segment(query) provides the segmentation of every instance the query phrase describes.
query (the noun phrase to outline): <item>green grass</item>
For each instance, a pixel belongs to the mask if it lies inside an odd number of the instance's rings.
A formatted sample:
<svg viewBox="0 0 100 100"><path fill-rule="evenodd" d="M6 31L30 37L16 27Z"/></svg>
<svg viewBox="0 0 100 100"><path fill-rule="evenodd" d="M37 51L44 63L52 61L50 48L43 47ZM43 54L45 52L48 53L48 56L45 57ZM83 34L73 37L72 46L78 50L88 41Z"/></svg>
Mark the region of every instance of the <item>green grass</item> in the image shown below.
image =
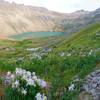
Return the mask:
<svg viewBox="0 0 100 100"><path fill-rule="evenodd" d="M12 71L17 67L21 67L31 71L35 71L38 75L48 81L52 86L48 92L48 96L50 100L77 100L78 92L79 94L79 89L76 89L73 93L65 92L60 97L56 94L59 92L59 93L64 91L64 88L69 86L75 76L79 76L80 78L84 79L85 76L95 69L96 66L99 62L100 64L100 52L99 50L97 51L98 48L100 48L100 37L95 35L97 34L95 33L100 33L100 24L96 24L89 27L78 32L71 36L67 39L65 39L67 37L57 38L46 38L42 40L43 39L32 40L28 40L20 41L14 44L12 42L10 46L15 47L16 49L16 50L12 52L4 51L1 50L0 53L0 70L2 71L6 71L10 70ZM27 56L29 53L25 51L26 48L31 47L46 46L44 45L54 48L52 49L54 50L41 60L36 59L32 59L31 62ZM73 54L69 57L68 56L60 57L59 54L60 52L64 52L65 54L69 53ZM20 56L25 58L23 62L17 63L16 62L17 57L21 57ZM93 52L92 55L88 55L88 54L92 48ZM82 52L82 54L85 54L85 56L83 56L79 53ZM8 42L6 42L6 45L9 45ZM15 58L11 60L8 60L12 58ZM3 42L0 42L2 44L3 46ZM62 41L63 38L64 40Z"/></svg>
<svg viewBox="0 0 100 100"><path fill-rule="evenodd" d="M70 37L68 38L70 39L64 40L61 44L57 45L60 47L58 48L64 49L65 47L65 50L68 46L68 50L69 49L74 47L75 48L83 48L91 46L89 47L93 48L100 47L100 43L99 45L100 40L100 36L99 34L99 36L96 36L96 33L99 33L100 34L100 29L100 24L96 24L91 26L90 26L87 28L80 31L75 34L74 34Z"/></svg>

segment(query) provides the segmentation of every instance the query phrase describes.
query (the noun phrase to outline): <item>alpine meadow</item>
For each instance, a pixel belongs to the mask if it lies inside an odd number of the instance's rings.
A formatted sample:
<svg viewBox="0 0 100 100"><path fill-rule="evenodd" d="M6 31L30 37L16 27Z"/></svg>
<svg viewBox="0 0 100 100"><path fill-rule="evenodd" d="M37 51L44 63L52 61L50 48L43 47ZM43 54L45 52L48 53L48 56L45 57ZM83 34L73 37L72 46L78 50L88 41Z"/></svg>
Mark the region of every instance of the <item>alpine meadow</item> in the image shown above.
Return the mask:
<svg viewBox="0 0 100 100"><path fill-rule="evenodd" d="M17 3L17 0L13 1L12 4L9 0L3 1L5 0L0 0L0 100L100 100L100 8L94 9L93 11L79 10L74 12L68 13L62 13L55 11L48 10L47 8L41 7L36 7L36 6Z"/></svg>

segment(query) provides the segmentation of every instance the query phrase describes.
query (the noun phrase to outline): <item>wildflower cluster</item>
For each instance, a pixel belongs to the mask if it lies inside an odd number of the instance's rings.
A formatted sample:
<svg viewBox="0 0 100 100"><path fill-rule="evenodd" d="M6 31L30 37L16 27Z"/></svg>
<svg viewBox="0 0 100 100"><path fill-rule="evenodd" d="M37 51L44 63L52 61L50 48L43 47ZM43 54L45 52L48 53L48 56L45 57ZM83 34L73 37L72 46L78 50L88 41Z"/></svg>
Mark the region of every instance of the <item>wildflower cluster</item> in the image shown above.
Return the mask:
<svg viewBox="0 0 100 100"><path fill-rule="evenodd" d="M15 72L14 73L8 72L6 78L7 79L9 79L9 83L11 87L11 91L13 91L23 96L28 96L26 97L30 96L35 99L38 100L47 100L47 98L43 93L39 93L42 92L45 88L46 90L47 84L45 81L41 79L37 76L36 76L35 72L30 73L32 72L28 71L25 70L20 68L16 68Z"/></svg>

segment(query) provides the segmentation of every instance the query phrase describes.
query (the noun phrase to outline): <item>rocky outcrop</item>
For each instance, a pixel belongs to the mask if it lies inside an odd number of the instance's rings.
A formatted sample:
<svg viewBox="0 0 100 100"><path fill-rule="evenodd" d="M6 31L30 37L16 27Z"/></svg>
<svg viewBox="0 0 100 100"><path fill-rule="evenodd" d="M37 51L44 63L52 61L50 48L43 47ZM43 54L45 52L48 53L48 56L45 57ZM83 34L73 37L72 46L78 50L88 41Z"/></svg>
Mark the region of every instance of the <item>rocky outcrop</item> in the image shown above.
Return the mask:
<svg viewBox="0 0 100 100"><path fill-rule="evenodd" d="M100 100L100 70L97 70L93 72L86 77L85 82L83 86L83 87L87 93L88 93L92 96L93 100Z"/></svg>

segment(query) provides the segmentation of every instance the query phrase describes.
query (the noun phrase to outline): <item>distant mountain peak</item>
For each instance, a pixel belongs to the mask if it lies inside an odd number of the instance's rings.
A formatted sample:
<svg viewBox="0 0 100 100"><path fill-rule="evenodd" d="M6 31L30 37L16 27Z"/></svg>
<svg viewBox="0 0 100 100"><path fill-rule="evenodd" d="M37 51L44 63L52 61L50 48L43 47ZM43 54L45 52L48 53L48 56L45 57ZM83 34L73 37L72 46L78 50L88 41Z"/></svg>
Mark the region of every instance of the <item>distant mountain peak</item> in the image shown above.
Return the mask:
<svg viewBox="0 0 100 100"><path fill-rule="evenodd" d="M100 8L97 8L96 11L100 11Z"/></svg>
<svg viewBox="0 0 100 100"><path fill-rule="evenodd" d="M83 10L74 11L76 12L73 13L78 14L87 14L91 12L81 9Z"/></svg>

